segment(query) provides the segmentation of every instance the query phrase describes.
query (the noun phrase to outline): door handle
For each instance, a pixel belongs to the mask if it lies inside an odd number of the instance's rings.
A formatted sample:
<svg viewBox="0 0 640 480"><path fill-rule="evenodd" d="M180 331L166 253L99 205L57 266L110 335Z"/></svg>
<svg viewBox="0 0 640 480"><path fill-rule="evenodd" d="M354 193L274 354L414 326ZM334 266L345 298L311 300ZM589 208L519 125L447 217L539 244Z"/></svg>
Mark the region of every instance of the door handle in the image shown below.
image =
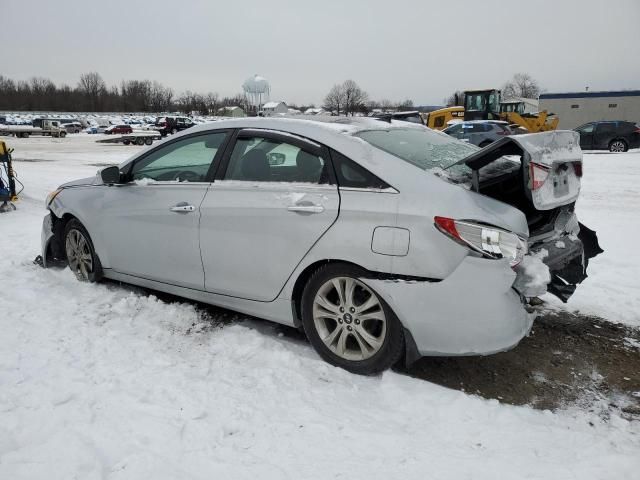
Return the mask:
<svg viewBox="0 0 640 480"><path fill-rule="evenodd" d="M181 202L169 208L170 212L183 213L187 213L192 212L196 210L196 207L185 202Z"/></svg>
<svg viewBox="0 0 640 480"><path fill-rule="evenodd" d="M299 213L321 213L324 211L324 207L321 205L312 204L310 205L303 205L295 204L297 205L292 205L286 208L289 211Z"/></svg>

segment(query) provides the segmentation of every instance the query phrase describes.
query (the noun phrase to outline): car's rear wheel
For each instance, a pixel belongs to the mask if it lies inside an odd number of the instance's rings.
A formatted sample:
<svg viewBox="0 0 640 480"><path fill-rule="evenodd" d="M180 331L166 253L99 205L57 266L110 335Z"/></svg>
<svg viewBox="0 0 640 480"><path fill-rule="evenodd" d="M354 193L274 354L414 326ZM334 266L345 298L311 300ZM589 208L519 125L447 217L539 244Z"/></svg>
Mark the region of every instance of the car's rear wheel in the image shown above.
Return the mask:
<svg viewBox="0 0 640 480"><path fill-rule="evenodd" d="M628 148L627 143L623 140L614 140L610 142L609 147L609 151L612 152L626 152Z"/></svg>
<svg viewBox="0 0 640 480"><path fill-rule="evenodd" d="M404 340L402 326L393 312L380 296L362 280L366 275L365 271L355 266L343 264L330 264L317 270L309 280L304 290L302 300L302 321L305 332L311 344L323 359L332 364L357 374L373 374L388 369L400 359L404 348Z"/></svg>
<svg viewBox="0 0 640 480"><path fill-rule="evenodd" d="M65 252L69 267L79 281L96 282L102 277L102 268L99 260L95 252L90 236L86 230L78 220L72 219L66 224L64 236Z"/></svg>
<svg viewBox="0 0 640 480"><path fill-rule="evenodd" d="M136 144L136 145L140 146L144 145L144 139L142 138L137 138L135 142Z"/></svg>
<svg viewBox="0 0 640 480"><path fill-rule="evenodd" d="M153 141L153 139L151 138L146 138L145 140L145 144L148 145L152 145Z"/></svg>
<svg viewBox="0 0 640 480"><path fill-rule="evenodd" d="M126 139L124 141L123 139L123 144L125 145L129 145L131 143L130 140Z"/></svg>

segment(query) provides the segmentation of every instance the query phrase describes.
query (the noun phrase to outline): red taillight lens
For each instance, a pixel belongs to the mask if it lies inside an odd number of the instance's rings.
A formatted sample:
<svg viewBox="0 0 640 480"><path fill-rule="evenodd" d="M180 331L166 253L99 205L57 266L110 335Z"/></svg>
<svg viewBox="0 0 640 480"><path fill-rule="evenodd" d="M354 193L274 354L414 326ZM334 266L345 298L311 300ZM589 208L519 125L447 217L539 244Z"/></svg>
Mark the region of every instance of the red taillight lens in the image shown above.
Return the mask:
<svg viewBox="0 0 640 480"><path fill-rule="evenodd" d="M513 233L496 227L466 220L455 220L450 218L435 216L434 221L435 227L448 237L466 247L476 251L489 258L508 258L512 267L516 266L527 252L527 242Z"/></svg>
<svg viewBox="0 0 640 480"><path fill-rule="evenodd" d="M576 176L578 177L582 177L583 173L583 171L582 162L573 162L574 171Z"/></svg>
<svg viewBox="0 0 640 480"><path fill-rule="evenodd" d="M550 167L532 162L531 162L529 166L530 177L531 185L531 190L536 190L540 188L544 183L549 175Z"/></svg>
<svg viewBox="0 0 640 480"><path fill-rule="evenodd" d="M434 222L437 228L445 233L447 233L453 237L461 240L460 236L457 230L454 220L446 217L434 216Z"/></svg>

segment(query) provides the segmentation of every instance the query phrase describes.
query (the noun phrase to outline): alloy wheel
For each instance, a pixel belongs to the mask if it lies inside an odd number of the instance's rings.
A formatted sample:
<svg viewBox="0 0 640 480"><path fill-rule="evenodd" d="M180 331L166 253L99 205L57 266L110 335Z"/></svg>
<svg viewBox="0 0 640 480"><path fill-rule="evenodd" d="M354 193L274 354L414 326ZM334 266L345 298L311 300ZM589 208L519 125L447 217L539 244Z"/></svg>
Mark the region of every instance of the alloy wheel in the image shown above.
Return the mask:
<svg viewBox="0 0 640 480"><path fill-rule="evenodd" d="M69 266L79 280L90 281L90 275L93 271L93 257L89 243L82 232L74 228L68 231L66 238L65 248Z"/></svg>
<svg viewBox="0 0 640 480"><path fill-rule="evenodd" d="M313 317L314 325L319 336L327 348L336 355L346 360L365 360L376 354L383 346L387 332L387 321L381 301L373 291L360 281L350 277L336 277L327 281L318 290L313 301Z"/></svg>
<svg viewBox="0 0 640 480"><path fill-rule="evenodd" d="M611 143L610 150L612 152L624 152L625 150L625 144L621 141L616 141Z"/></svg>

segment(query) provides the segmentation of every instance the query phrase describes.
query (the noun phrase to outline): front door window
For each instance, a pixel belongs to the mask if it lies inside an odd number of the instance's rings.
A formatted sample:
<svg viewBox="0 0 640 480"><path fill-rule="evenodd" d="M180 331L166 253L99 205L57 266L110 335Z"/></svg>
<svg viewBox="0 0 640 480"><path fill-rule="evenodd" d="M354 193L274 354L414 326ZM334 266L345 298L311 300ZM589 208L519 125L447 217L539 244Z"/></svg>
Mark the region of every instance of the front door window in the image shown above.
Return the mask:
<svg viewBox="0 0 640 480"><path fill-rule="evenodd" d="M215 157L226 136L226 132L217 132L190 137L171 143L154 151L136 163L132 170L132 180L137 181L150 180L164 182L205 182Z"/></svg>

